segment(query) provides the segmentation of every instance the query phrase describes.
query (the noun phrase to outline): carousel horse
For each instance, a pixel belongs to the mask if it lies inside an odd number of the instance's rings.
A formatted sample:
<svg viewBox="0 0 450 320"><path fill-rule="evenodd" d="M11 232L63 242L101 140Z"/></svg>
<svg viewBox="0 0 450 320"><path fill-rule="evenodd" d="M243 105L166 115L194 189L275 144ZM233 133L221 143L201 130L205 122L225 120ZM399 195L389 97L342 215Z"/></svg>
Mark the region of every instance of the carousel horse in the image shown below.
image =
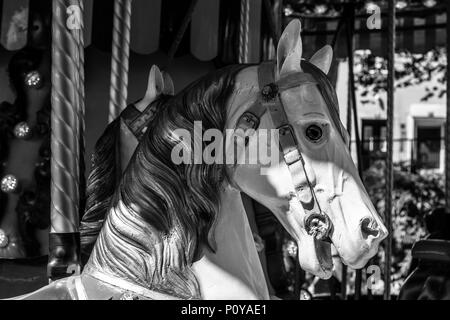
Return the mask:
<svg viewBox="0 0 450 320"><path fill-rule="evenodd" d="M160 104L153 120L145 132L124 173L89 259L81 275L62 279L19 299L235 299L268 298L267 294L257 292L237 275L225 271L220 264L226 259L241 265L241 277L250 272L264 279L248 222L243 211L240 192L245 193L272 211L280 222L298 244L300 265L307 271L323 278L329 278L333 270L331 246L335 246L343 262L352 268L362 268L377 251L379 244L387 235L387 231L368 197L346 145L347 137L338 116L336 94L326 76L331 63L332 51L329 45L320 50L308 61L302 59L301 24L295 19L285 29L278 46L276 63L230 66L214 72L193 83L181 92ZM212 132L224 133L230 131L241 139L218 139L220 146L210 153L217 161L208 164L196 157L195 146L187 137L198 135L196 121L202 122L201 134L211 134L199 144L211 151ZM270 142L257 139L265 129L279 132L274 161L265 162L259 154L250 151ZM174 161L174 151L181 147L183 162ZM231 149L231 161L220 161L221 149L228 155ZM236 239L249 239L252 244L235 242ZM240 260L236 256L257 258ZM252 266L245 264L257 260Z"/></svg>

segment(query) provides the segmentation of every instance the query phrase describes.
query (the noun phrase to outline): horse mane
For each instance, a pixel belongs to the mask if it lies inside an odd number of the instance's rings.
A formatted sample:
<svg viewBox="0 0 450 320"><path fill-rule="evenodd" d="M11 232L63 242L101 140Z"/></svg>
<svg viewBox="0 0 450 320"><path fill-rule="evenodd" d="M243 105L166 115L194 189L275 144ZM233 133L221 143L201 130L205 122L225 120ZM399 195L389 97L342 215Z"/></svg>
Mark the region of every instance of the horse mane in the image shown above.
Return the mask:
<svg viewBox="0 0 450 320"><path fill-rule="evenodd" d="M190 85L177 95L168 99L165 105L157 115L139 145L122 180L118 190L119 197L128 209L139 208L139 213L145 221L164 234L171 232L174 226L178 224L184 229L180 231L191 233L192 238L196 238L208 245L214 250L215 246L210 240L209 232L215 221L220 197L221 187L226 175L225 165L216 164L194 164L193 144L187 145L192 160L190 164L184 164L176 165L171 158L171 152L176 145L182 142L179 137L173 135L174 130L185 129L190 132L193 138L194 126L194 121L202 121L203 131L214 128L223 131L227 118L227 110L225 105L234 89L234 81L237 73L247 66L239 65L233 65L211 73ZM202 142L204 149L208 143Z"/></svg>
<svg viewBox="0 0 450 320"><path fill-rule="evenodd" d="M86 193L86 209L81 222L80 227L81 252L83 261L87 260L91 252L104 221L107 212L110 207L112 197L118 184L118 178L121 169L119 165L118 155L116 149L119 142L120 128L120 116L111 122L96 143L91 159L91 171L88 178Z"/></svg>
<svg viewBox="0 0 450 320"><path fill-rule="evenodd" d="M233 65L211 73L195 82L173 97L168 98L157 110L155 117L138 146L122 178L113 201L114 208L110 211L92 254L89 267L96 266L113 270L116 275L123 276L143 285L165 292L173 292L173 288L179 288L178 293L182 298L199 297L199 286L190 268L193 262L200 258L202 245L207 246L215 252L214 227L219 210L222 185L227 179L226 166L221 164L194 164L193 144L185 144L191 157L191 163L176 165L171 158L173 148L182 141L172 133L177 129L185 129L194 136L194 121L201 121L203 131L214 128L224 131L227 118L226 104L234 89L236 75L247 65ZM145 252L149 257L142 259ZM204 149L208 143L202 142ZM123 206L126 210L117 210ZM123 242L127 248L122 247Z"/></svg>
<svg viewBox="0 0 450 320"><path fill-rule="evenodd" d="M101 137L97 140L91 160L91 171L89 175L86 190L86 208L80 226L81 253L83 262L86 262L94 246L105 219L107 213L111 206L115 192L119 185L122 175L122 169L120 161L120 136L121 116L119 116L107 126ZM161 104L166 100L167 96L162 95L151 104Z"/></svg>

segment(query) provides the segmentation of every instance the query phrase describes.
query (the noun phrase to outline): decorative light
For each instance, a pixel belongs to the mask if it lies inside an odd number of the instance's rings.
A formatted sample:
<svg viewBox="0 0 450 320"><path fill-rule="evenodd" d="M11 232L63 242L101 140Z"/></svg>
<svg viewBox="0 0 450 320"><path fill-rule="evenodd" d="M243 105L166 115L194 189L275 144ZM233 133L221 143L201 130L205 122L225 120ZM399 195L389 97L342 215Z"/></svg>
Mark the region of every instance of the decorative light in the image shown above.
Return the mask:
<svg viewBox="0 0 450 320"><path fill-rule="evenodd" d="M407 1L403 0L397 0L396 3L396 9L401 10L407 7L408 3L407 5Z"/></svg>
<svg viewBox="0 0 450 320"><path fill-rule="evenodd" d="M285 16L289 16L293 14L294 11L293 10L291 6L290 5L286 5L284 8L284 14Z"/></svg>
<svg viewBox="0 0 450 320"><path fill-rule="evenodd" d="M42 78L39 72L37 71L32 71L28 73L25 78L25 82L28 87L39 89L42 85Z"/></svg>
<svg viewBox="0 0 450 320"><path fill-rule="evenodd" d="M365 6L367 12L371 12L375 11L378 7L378 5L372 1L368 1L365 5Z"/></svg>
<svg viewBox="0 0 450 320"><path fill-rule="evenodd" d="M19 183L17 178L13 175L6 175L1 181L1 191L3 191L5 193L13 193L17 191L19 186Z"/></svg>
<svg viewBox="0 0 450 320"><path fill-rule="evenodd" d="M286 250L289 256L294 257L294 259L297 255L297 246L295 242L293 241L288 241L286 244Z"/></svg>
<svg viewBox="0 0 450 320"><path fill-rule="evenodd" d="M302 289L300 291L300 300L312 300L312 298L311 294L309 294L306 290Z"/></svg>
<svg viewBox="0 0 450 320"><path fill-rule="evenodd" d="M434 7L436 5L437 1L435 0L423 0L422 2L425 7L430 8Z"/></svg>
<svg viewBox="0 0 450 320"><path fill-rule="evenodd" d="M13 131L16 138L25 140L31 137L32 133L32 131L29 125L25 122L20 122L15 126Z"/></svg>
<svg viewBox="0 0 450 320"><path fill-rule="evenodd" d="M5 232L1 229L0 230L0 248L5 248L7 247L9 243L9 239Z"/></svg>
<svg viewBox="0 0 450 320"><path fill-rule="evenodd" d="M314 13L318 15L325 14L327 12L328 8L325 4L319 4L314 7Z"/></svg>

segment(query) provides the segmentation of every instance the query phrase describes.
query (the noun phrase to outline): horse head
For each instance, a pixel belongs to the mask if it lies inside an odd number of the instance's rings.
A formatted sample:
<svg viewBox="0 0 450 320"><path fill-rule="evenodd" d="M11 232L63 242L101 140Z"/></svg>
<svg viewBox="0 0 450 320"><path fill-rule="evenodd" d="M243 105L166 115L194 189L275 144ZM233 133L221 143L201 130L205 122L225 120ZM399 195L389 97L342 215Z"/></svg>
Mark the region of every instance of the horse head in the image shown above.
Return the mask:
<svg viewBox="0 0 450 320"><path fill-rule="evenodd" d="M236 187L270 209L298 244L298 258L303 269L323 278L331 277L333 267L331 249L333 244L344 263L353 268L362 268L377 251L379 244L387 235L387 230L371 202L349 152L347 135L336 113L337 103L334 90L317 80L318 74L328 74L332 60L332 49L328 45L321 49L307 62L302 59L301 23L295 19L288 25L279 41L276 64L268 65L261 71L262 65L246 68L237 76L234 94L229 101L229 119L226 127L244 129L246 135L244 149L235 157L245 157L246 161L238 158L230 174ZM260 152L251 152L251 150L260 150L263 146L271 149L270 163L264 160ZM278 134L276 139L261 139L261 132L275 129Z"/></svg>

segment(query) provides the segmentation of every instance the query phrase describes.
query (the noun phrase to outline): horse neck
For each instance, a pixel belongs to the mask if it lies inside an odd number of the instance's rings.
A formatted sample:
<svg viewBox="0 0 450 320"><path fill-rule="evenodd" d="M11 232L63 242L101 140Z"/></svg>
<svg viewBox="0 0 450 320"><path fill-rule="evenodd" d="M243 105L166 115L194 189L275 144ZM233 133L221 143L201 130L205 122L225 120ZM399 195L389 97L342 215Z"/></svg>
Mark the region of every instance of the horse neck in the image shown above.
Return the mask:
<svg viewBox="0 0 450 320"><path fill-rule="evenodd" d="M265 299L269 299L269 295L263 271L258 255L254 241L253 236L243 204L240 192L233 188L227 186L221 196L221 204L220 211L215 231L215 238L217 246L216 253L206 252L209 260L245 284L251 290L261 298Z"/></svg>
<svg viewBox="0 0 450 320"><path fill-rule="evenodd" d="M186 250L175 233L168 236L163 236L140 217L135 211L128 210L120 200L118 205L111 209L97 240L89 260L83 272L85 274L95 271L118 277L145 288L185 299L200 298L200 291L198 282L184 254Z"/></svg>

